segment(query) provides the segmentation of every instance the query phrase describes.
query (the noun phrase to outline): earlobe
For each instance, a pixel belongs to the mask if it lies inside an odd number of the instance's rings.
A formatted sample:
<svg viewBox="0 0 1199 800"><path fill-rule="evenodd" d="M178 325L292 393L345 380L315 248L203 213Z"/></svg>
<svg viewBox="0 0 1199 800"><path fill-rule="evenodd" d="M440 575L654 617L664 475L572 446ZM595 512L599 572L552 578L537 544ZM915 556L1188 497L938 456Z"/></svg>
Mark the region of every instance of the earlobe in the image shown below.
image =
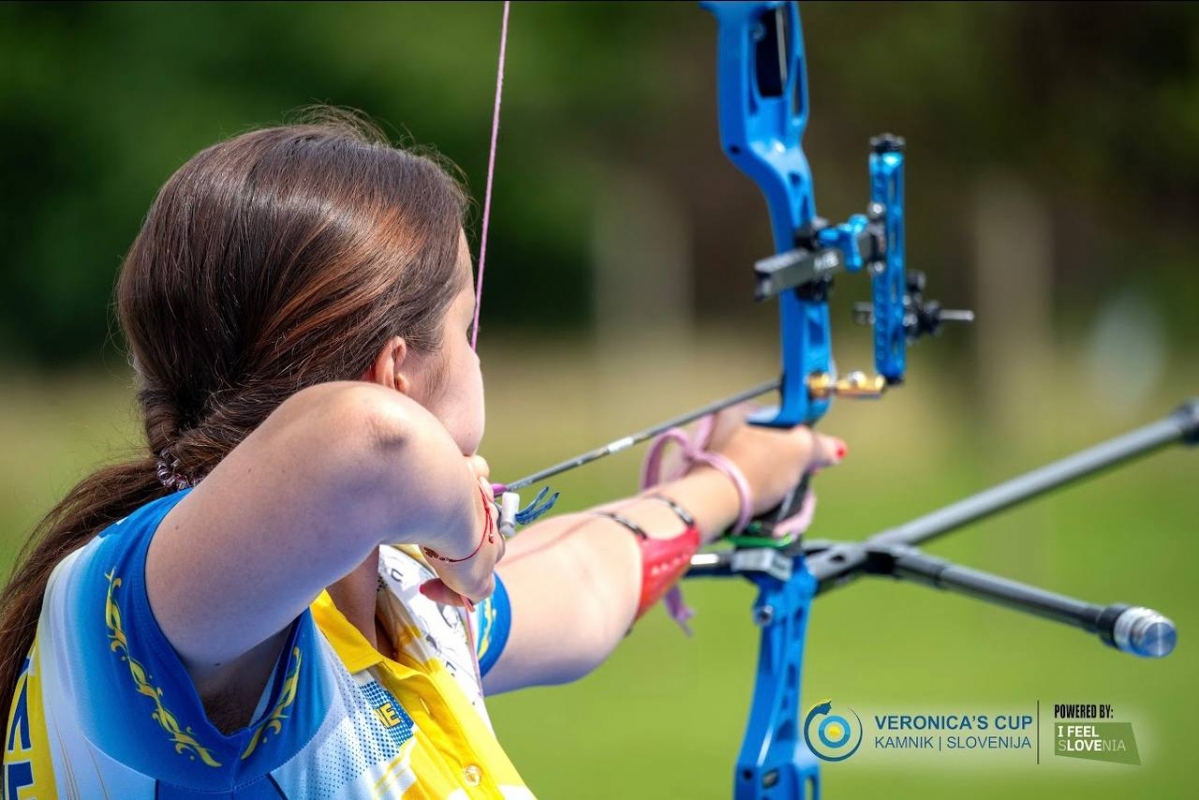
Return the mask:
<svg viewBox="0 0 1199 800"><path fill-rule="evenodd" d="M402 370L406 367L412 367L408 361L408 343L398 336L391 341L391 370L394 378L393 382L396 386L396 391L408 396L412 391L412 382Z"/></svg>
<svg viewBox="0 0 1199 800"><path fill-rule="evenodd" d="M393 337L386 342L378 353L371 367L364 374L363 379L408 394L411 387L410 382L400 371L403 366L408 354L407 345L403 337Z"/></svg>

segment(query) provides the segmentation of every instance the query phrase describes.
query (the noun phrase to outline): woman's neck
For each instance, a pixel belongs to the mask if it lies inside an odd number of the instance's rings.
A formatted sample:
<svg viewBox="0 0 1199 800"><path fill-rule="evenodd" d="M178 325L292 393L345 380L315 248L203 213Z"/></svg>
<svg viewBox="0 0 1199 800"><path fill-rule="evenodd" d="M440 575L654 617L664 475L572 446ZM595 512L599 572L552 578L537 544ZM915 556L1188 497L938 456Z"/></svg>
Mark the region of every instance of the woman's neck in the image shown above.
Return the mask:
<svg viewBox="0 0 1199 800"><path fill-rule="evenodd" d="M376 622L379 552L376 547L361 564L343 578L326 588L336 607L354 627L358 629L367 640L376 650L380 650Z"/></svg>

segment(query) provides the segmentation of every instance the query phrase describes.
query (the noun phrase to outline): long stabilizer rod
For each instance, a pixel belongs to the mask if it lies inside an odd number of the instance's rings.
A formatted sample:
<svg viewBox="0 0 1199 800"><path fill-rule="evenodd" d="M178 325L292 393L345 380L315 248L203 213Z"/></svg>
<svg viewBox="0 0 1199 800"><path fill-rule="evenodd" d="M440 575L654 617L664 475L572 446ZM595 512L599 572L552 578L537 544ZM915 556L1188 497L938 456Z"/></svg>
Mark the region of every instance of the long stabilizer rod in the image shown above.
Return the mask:
<svg viewBox="0 0 1199 800"><path fill-rule="evenodd" d="M1106 644L1124 652L1143 657L1160 658L1169 655L1175 647L1177 635L1174 623L1163 615L1151 609L1120 604L1100 606L974 569L954 564L918 551L899 547L890 573L897 577L956 592L1096 633Z"/></svg>
<svg viewBox="0 0 1199 800"><path fill-rule="evenodd" d="M1199 399L1192 399L1165 418L1005 482L906 523L873 536L866 541L877 544L919 544L1069 483L1176 442L1199 443Z"/></svg>
<svg viewBox="0 0 1199 800"><path fill-rule="evenodd" d="M784 582L791 578L797 566L792 561L801 548L806 555L806 567L817 581L817 596L864 575L885 576L909 580L924 586L952 591L1096 633L1102 641L1115 649L1142 657L1161 658L1171 653L1177 641L1175 623L1153 609L1117 604L1100 606L930 556L911 546L847 542L811 541L783 550L771 548L753 548L707 552L695 555L687 578L750 576L755 574Z"/></svg>

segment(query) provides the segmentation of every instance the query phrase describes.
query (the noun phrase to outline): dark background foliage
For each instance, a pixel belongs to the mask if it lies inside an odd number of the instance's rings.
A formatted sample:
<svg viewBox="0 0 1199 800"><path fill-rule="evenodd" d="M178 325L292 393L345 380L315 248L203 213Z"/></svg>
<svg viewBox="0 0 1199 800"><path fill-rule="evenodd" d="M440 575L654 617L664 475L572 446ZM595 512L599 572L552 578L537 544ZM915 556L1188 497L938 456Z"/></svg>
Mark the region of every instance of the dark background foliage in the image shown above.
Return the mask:
<svg viewBox="0 0 1199 800"><path fill-rule="evenodd" d="M0 347L8 357L36 364L72 364L95 359L108 327L106 303L120 258L158 186L186 157L220 137L285 118L287 111L318 101L361 108L403 139L436 146L463 168L476 195L481 194L500 8L492 4L37 4L0 5L0 174L0 237L5 243L0 281ZM1041 197L1052 226L1054 301L1066 315L1083 316L1109 291L1131 285L1149 296L1179 336L1193 330L1198 274L1191 266L1199 153L1198 7L1188 4L816 4L805 7L812 115L806 142L822 214L841 219L864 203L866 138L887 128L909 138L910 260L935 276L947 296L969 290L972 230L964 212L978 177L1000 170L1019 179ZM706 316L752 315L751 305L727 300L744 294L746 264L767 242L765 213L753 187L722 159L714 123L713 22L693 6L658 3L517 4L514 14L492 247L496 278L488 287L488 325L537 331L585 328L591 321L589 219L614 170L630 172L664 187L688 218L696 279L695 309Z"/></svg>

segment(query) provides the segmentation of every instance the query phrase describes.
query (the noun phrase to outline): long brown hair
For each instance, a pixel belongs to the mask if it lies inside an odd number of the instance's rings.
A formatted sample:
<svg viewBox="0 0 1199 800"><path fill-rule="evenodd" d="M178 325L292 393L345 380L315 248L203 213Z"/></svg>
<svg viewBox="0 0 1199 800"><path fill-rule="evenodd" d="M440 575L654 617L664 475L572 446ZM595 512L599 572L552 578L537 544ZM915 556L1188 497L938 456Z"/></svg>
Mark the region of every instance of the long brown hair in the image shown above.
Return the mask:
<svg viewBox="0 0 1199 800"><path fill-rule="evenodd" d="M163 185L123 263L116 289L117 312L138 381L137 399L144 422L145 448L134 460L100 469L77 484L34 529L0 598L0 712L7 714L23 660L33 640L48 578L57 564L107 526L170 490L157 474L164 459L183 480L194 481L208 472L289 396L308 385L360 377L389 337L401 335L416 352L437 352L441 322L463 279L456 266L467 199L458 182L432 157L391 147L377 130L351 113L327 109L309 113L305 122L249 132L207 148L189 160Z"/></svg>

